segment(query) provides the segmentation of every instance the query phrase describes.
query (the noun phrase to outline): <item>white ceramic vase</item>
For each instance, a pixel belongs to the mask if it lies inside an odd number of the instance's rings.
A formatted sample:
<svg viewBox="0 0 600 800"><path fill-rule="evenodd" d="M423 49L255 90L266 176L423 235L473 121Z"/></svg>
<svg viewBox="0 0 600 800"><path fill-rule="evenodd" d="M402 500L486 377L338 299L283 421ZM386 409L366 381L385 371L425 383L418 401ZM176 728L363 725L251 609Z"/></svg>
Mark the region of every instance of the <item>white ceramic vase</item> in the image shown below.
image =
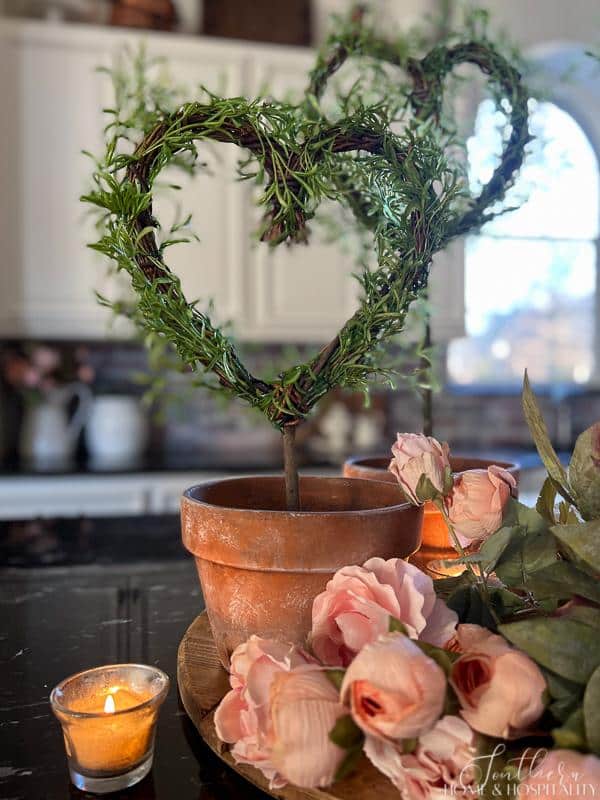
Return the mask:
<svg viewBox="0 0 600 800"><path fill-rule="evenodd" d="M148 429L146 415L138 398L126 395L99 395L94 400L85 431L85 443L89 454L90 466L96 469L112 469L132 467L138 464L146 446Z"/></svg>
<svg viewBox="0 0 600 800"><path fill-rule="evenodd" d="M20 438L20 454L22 461L34 469L43 471L50 470L69 469L73 464L78 437L89 413L92 397L90 389L82 383L72 383L60 388L49 391L41 402L28 406L25 412ZM73 415L69 419L69 408L73 398L78 398L78 405Z"/></svg>

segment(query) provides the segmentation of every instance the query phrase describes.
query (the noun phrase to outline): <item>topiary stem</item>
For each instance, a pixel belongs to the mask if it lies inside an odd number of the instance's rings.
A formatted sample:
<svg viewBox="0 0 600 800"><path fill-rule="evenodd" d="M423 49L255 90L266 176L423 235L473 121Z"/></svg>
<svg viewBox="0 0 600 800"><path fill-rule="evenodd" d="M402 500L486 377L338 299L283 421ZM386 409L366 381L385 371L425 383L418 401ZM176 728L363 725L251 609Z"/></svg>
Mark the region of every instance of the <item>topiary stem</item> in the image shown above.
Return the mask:
<svg viewBox="0 0 600 800"><path fill-rule="evenodd" d="M300 511L299 480L298 473L297 454L295 445L296 425L285 425L282 430L283 444L286 505L288 511Z"/></svg>

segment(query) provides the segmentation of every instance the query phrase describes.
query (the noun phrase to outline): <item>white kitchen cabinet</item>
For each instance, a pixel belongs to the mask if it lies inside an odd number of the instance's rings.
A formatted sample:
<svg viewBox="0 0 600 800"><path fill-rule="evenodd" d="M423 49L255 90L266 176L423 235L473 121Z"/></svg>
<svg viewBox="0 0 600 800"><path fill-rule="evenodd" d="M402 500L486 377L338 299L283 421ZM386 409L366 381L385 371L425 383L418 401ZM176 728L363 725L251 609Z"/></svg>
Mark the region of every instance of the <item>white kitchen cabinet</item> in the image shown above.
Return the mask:
<svg viewBox="0 0 600 800"><path fill-rule="evenodd" d="M3 107L0 123L0 232L3 260L0 270L0 336L80 338L101 338L132 333L122 322L115 325L111 314L95 302L94 289L113 298L128 294L127 276L108 276L105 260L85 246L97 237L88 211L78 198L90 185L91 162L80 151L102 152L103 107L111 104L110 83L95 67L109 64L125 45L135 49L143 40L150 55L165 57L173 82L186 87L190 97L199 96L198 85L232 96L253 96L264 90L279 98L302 92L314 57L310 50L167 34L137 34L117 29L23 21L0 21L0 85ZM242 154L234 145L200 144L200 160L207 162L213 175L175 176L183 191L157 195L155 208L164 225L178 212L193 212L193 227L202 242L174 246L167 251L168 263L180 277L188 300L199 298L201 307L213 300L217 322L231 321L237 338L262 342L327 341L355 309L358 287L351 274L356 265L348 241L327 243L316 225L309 249L303 246L270 248L251 238L260 217L250 185L235 180L235 163ZM462 304L453 302L453 319L462 322Z"/></svg>
<svg viewBox="0 0 600 800"><path fill-rule="evenodd" d="M95 69L100 65L109 65L126 44L135 49L142 39L131 34L84 27L11 22L0 27L0 84L4 103L0 157L0 182L3 188L0 199L0 232L5 258L0 279L0 335L86 337L109 335L110 314L96 303L94 289L115 298L127 292L126 276L106 278L106 261L85 246L97 237L87 208L78 198L90 185L91 162L80 151L102 152L103 107L111 105L110 82ZM243 211L241 187L231 179L236 158L230 147L220 158L227 165L215 177L183 182L183 191L157 200L157 210L166 223L178 203L194 211L203 240L202 251L183 247L171 249L170 259L190 297L214 297L225 318L236 318L243 304L236 272L241 268L239 228ZM174 80L189 87L191 97L200 83L213 90L240 94L243 57L242 48L196 44L195 40L153 35L146 41L150 54L167 57ZM202 153L204 161L215 161L210 152ZM117 334L127 330L116 326Z"/></svg>

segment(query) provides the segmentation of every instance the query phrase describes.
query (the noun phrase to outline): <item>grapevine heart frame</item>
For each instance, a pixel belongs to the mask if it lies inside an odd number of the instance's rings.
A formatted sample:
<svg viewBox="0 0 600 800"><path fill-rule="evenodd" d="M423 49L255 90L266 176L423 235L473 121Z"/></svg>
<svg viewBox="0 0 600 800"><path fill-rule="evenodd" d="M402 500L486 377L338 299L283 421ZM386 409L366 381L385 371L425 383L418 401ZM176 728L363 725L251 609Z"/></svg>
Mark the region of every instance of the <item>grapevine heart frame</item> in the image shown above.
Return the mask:
<svg viewBox="0 0 600 800"><path fill-rule="evenodd" d="M422 59L409 58L359 25L340 36L318 60L302 105L212 97L208 103L189 102L151 124L131 155L119 154L112 139L105 158L93 177L97 188L83 199L105 210L105 232L93 246L129 273L138 298L138 309L148 329L169 339L186 365L214 373L221 387L257 409L283 433L288 506L298 507L297 471L293 444L296 427L327 392L337 386L361 387L377 370L372 356L382 341L402 331L409 305L426 285L432 256L455 238L493 218L492 205L503 198L522 162L528 138L528 94L518 70L486 40L436 46ZM253 375L243 363L235 347L204 311L185 298L179 280L164 261L164 246L156 240L160 224L153 214L153 186L161 171L185 154L197 157L197 143L207 140L234 144L251 153L240 174L253 162L264 187L260 203L266 208L260 238L272 245L308 240L307 224L325 197L348 205L360 224L372 230L379 267L362 275L363 299L355 313L309 363L290 367L271 382ZM508 105L510 133L493 176L476 197L466 194L456 171L449 166L441 142L444 83L450 72L463 63L477 66ZM400 135L391 131L389 117L382 105L361 106L346 117L329 122L320 105L329 80L351 56L367 56L406 70L412 87L405 100L414 114Z"/></svg>

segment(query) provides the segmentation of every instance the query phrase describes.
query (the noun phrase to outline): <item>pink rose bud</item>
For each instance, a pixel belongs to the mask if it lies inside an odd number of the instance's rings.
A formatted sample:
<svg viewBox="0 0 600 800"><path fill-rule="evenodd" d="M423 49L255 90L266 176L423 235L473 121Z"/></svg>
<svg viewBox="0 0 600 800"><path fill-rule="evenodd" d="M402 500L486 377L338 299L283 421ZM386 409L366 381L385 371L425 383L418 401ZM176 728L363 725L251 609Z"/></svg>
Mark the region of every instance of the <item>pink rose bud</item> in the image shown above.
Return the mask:
<svg viewBox="0 0 600 800"><path fill-rule="evenodd" d="M273 730L269 704L271 684L275 675L309 665L316 666L315 660L295 646L253 636L248 641L237 648L231 656L230 683L233 689L225 695L215 713L214 721L217 734L221 740L233 745L231 752L236 763L248 764L261 770L269 780L271 788L280 788L286 784L286 779L279 773L272 760Z"/></svg>
<svg viewBox="0 0 600 800"><path fill-rule="evenodd" d="M347 711L340 702L338 691L320 668L315 666L303 666L288 672L279 672L274 678L270 693L270 712L272 724L272 763L279 774L288 782L300 787L325 787L333 783L337 771L347 752L332 742L329 737L339 717L347 715Z"/></svg>
<svg viewBox="0 0 600 800"><path fill-rule="evenodd" d="M347 666L363 647L389 631L391 616L403 623L409 636L442 647L454 634L458 618L436 594L432 580L415 566L396 558L387 560L372 558L362 566L347 566L338 571L328 583L324 592L316 597L313 604L311 642L312 650L321 662L334 666Z"/></svg>
<svg viewBox="0 0 600 800"><path fill-rule="evenodd" d="M445 674L435 661L426 655L412 640L399 633L384 635L376 641L364 647L347 669L341 688L342 701L350 705L353 720L366 734L388 740L397 740L416 737L431 729L440 717L444 705L447 685Z"/></svg>
<svg viewBox="0 0 600 800"><path fill-rule="evenodd" d="M446 506L448 517L461 544L465 546L485 539L501 527L505 505L516 488L516 480L510 473L500 467L493 465L486 470L482 469L471 470L458 474L455 478L454 487L451 494L446 499Z"/></svg>
<svg viewBox="0 0 600 800"><path fill-rule="evenodd" d="M421 501L417 498L416 489L421 478L424 474L441 494L445 494L445 474L450 467L449 460L449 449L446 443L440 444L436 439L419 434L406 433L402 434L398 433L396 441L392 447L393 457L388 469L395 475L408 500L415 505L420 505Z"/></svg>
<svg viewBox="0 0 600 800"><path fill-rule="evenodd" d="M548 798L570 797L577 798L593 798L599 796L600 790L600 759L593 755L585 755L572 750L551 750L541 762L536 759L527 775L521 781L519 788L519 797L527 797L543 799Z"/></svg>
<svg viewBox="0 0 600 800"><path fill-rule="evenodd" d="M486 735L508 739L517 738L529 729L540 717L544 710L543 695L546 689L546 683L540 669L527 655L511 647L503 637L491 633L486 629L477 625L458 625L456 637L457 648L462 654L452 666L450 681L461 705L460 714L473 729Z"/></svg>
<svg viewBox="0 0 600 800"><path fill-rule="evenodd" d="M443 716L431 730L420 737L413 753L404 753L402 744L391 742L368 736L364 748L365 753L377 769L390 779L403 798L423 800L440 800L444 797L478 797L476 787L481 771L476 765L477 751L474 732L464 720L455 716Z"/></svg>

